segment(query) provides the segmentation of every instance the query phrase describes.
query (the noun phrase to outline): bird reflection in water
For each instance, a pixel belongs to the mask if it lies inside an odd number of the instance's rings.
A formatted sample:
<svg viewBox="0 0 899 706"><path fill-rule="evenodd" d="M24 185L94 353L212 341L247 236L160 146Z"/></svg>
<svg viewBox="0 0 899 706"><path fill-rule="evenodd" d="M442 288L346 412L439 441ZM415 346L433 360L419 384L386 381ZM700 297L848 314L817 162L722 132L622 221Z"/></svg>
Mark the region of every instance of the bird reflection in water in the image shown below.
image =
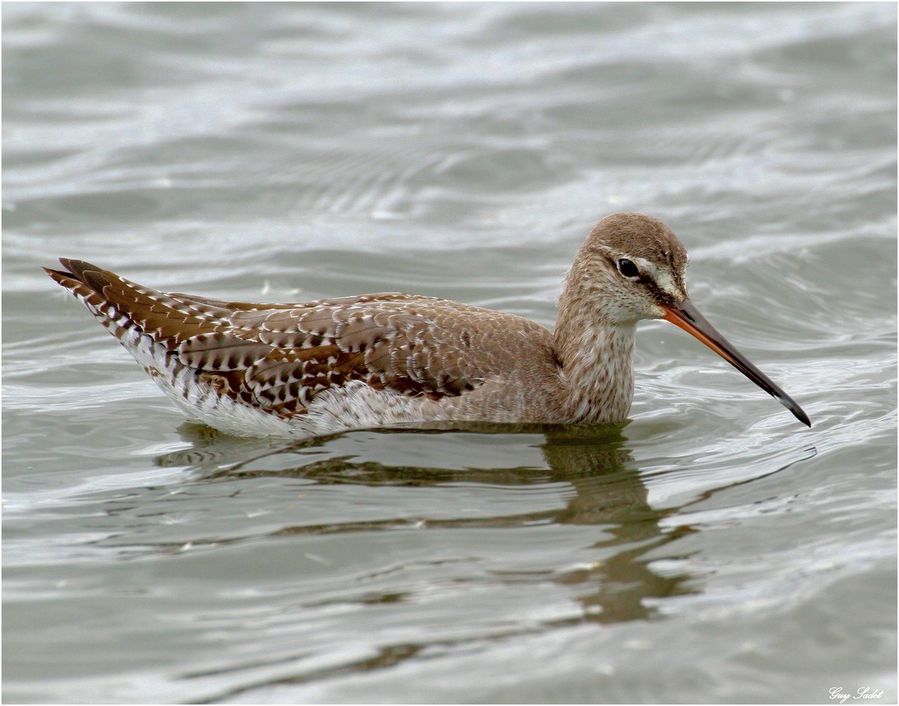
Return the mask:
<svg viewBox="0 0 899 706"><path fill-rule="evenodd" d="M567 483L573 492L563 508L487 517L448 519L423 518L415 524L424 528L510 528L534 524L597 525L600 538L588 549L596 555L596 560L540 574L514 572L493 574L496 579L512 584L530 580L551 580L570 589L583 609L580 617L562 622L592 621L606 623L652 618L654 599L694 592L685 573L663 574L652 567L659 549L694 530L684 524L663 527L663 519L681 508L654 509L647 503L647 491L620 427L585 428L521 425L452 424L452 431L530 434L543 434L544 442L540 445L549 473L531 468L450 469L391 465L344 456L310 460L309 450L326 446L333 437L316 438L285 447L259 440L253 441L225 437L205 427L187 423L181 426L182 436L194 446L190 451L168 454L156 460L161 466L190 465L209 479L235 479L257 477L300 477L321 484L347 484L427 487L456 482L517 486L532 486L539 483ZM367 532L407 527L412 521L393 519L292 526L280 528L273 535L325 534L356 531ZM443 433L438 427L416 433ZM285 468L290 458L301 463ZM668 553L666 560L684 558ZM378 434L397 433L379 429ZM244 458L234 461L239 452ZM247 459L247 450L255 452Z"/></svg>

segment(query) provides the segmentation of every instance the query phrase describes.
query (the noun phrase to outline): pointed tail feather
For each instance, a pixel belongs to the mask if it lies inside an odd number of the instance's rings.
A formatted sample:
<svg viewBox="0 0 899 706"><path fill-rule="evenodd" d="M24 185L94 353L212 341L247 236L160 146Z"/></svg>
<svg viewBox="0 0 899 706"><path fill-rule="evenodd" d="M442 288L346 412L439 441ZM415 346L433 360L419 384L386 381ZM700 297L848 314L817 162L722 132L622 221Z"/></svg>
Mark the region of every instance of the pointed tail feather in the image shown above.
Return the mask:
<svg viewBox="0 0 899 706"><path fill-rule="evenodd" d="M219 328L228 312L224 309L201 305L179 297L134 283L112 272L80 260L59 258L65 270L43 268L52 279L73 293L118 338L122 338L121 329L137 329L171 351L181 341L197 335L211 333Z"/></svg>

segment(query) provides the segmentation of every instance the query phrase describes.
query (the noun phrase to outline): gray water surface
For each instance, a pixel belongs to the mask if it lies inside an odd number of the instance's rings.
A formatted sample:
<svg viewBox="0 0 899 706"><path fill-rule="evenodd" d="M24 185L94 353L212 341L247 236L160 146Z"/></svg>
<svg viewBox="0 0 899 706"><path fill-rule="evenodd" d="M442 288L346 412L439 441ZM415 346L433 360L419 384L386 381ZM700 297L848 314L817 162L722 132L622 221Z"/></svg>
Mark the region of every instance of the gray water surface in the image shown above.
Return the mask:
<svg viewBox="0 0 899 706"><path fill-rule="evenodd" d="M3 4L3 698L7 701L500 702L831 702L831 688L884 690L875 703L896 702L896 9L894 4L365 5ZM810 430L699 343L663 321L640 325L636 397L629 424L611 428L464 429L426 432L359 431L302 445L230 438L184 421L121 347L39 269L59 256L85 258L147 285L232 299L293 301L388 289L421 292L515 312L551 326L563 274L584 235L598 218L617 210L645 211L666 220L691 251L690 296L707 317L804 407L815 424Z"/></svg>

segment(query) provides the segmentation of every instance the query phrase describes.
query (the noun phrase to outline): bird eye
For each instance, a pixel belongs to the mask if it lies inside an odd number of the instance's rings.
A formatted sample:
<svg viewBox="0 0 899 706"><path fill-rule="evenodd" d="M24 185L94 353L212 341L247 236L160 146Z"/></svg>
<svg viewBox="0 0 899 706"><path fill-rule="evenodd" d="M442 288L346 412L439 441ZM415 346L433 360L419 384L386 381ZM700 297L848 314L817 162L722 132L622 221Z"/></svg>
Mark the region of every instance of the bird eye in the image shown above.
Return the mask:
<svg viewBox="0 0 899 706"><path fill-rule="evenodd" d="M640 273L638 268L631 260L624 258L620 258L617 262L617 266L620 273L627 278L634 278L638 277Z"/></svg>

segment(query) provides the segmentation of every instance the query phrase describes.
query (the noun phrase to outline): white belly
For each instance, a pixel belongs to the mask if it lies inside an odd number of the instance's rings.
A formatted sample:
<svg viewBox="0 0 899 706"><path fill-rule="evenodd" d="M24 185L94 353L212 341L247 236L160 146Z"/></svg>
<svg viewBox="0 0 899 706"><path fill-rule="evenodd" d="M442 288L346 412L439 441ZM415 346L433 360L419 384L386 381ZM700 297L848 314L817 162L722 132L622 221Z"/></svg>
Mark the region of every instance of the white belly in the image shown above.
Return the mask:
<svg viewBox="0 0 899 706"><path fill-rule="evenodd" d="M253 437L266 436L297 438L331 434L348 430L427 421L441 418L439 405L425 398L412 398L398 393L374 390L362 381L353 381L342 387L323 391L314 398L307 412L287 419L223 395L212 386L199 380L194 369L186 367L148 336L140 334L132 327L120 341L163 391L186 416L228 434Z"/></svg>

